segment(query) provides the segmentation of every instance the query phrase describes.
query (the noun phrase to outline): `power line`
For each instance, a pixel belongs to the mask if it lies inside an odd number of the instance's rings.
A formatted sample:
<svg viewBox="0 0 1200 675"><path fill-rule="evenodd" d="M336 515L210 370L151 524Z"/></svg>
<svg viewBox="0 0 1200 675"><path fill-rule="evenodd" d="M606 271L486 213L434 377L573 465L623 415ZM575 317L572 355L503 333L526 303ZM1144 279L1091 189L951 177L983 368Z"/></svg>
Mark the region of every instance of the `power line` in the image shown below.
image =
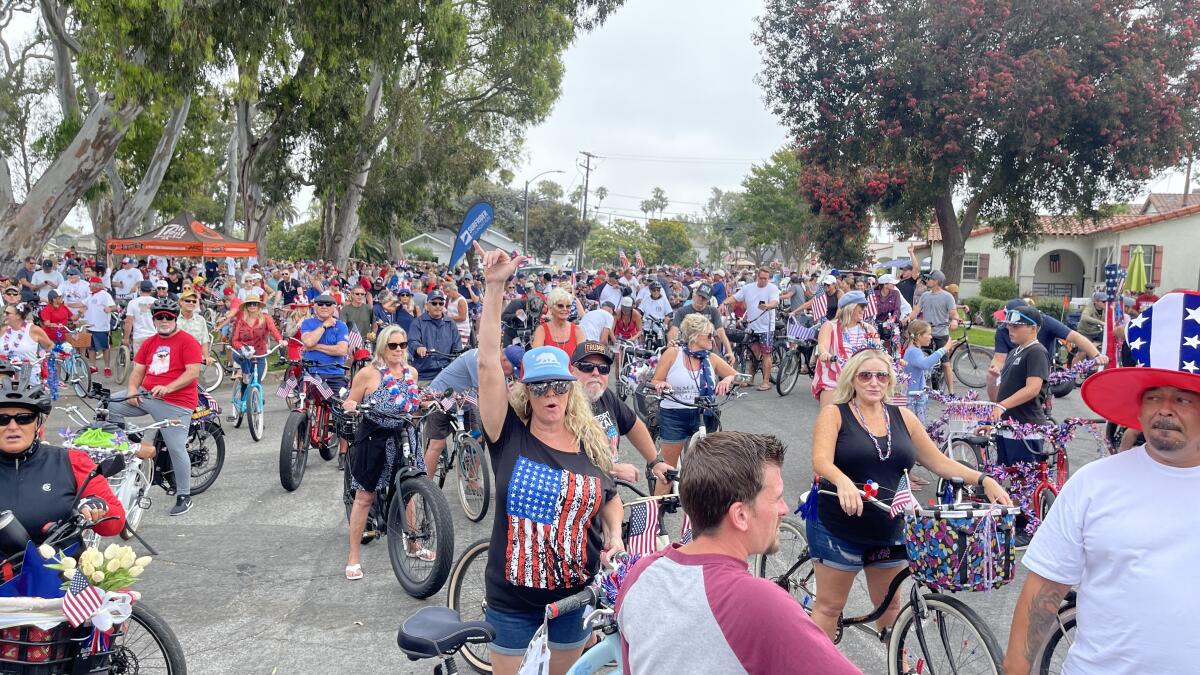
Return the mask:
<svg viewBox="0 0 1200 675"><path fill-rule="evenodd" d="M752 158L710 157L653 155L616 153L606 153L599 156L603 158L624 161L676 162L683 163L751 163L764 161L762 157Z"/></svg>
<svg viewBox="0 0 1200 675"><path fill-rule="evenodd" d="M646 199L647 198L631 195L609 192L606 197L616 197L640 200ZM680 200L670 199L670 203L677 204L684 204L705 207L706 203L693 202Z"/></svg>

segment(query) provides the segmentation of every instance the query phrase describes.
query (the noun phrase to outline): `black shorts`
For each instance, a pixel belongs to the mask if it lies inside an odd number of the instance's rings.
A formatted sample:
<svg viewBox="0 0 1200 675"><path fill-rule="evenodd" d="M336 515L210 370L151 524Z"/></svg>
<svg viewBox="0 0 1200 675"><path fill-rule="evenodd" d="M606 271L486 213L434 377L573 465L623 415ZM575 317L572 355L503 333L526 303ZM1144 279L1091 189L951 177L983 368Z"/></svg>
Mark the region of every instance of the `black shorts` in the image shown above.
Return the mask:
<svg viewBox="0 0 1200 675"><path fill-rule="evenodd" d="M426 416L425 436L430 440L444 440L449 436L451 422L450 417L446 412L438 408L436 408Z"/></svg>
<svg viewBox="0 0 1200 675"><path fill-rule="evenodd" d="M945 346L949 340L949 335L945 336L932 336L932 341L931 345L933 352ZM941 362L944 363L948 362L949 358L949 354L947 351L941 358Z"/></svg>

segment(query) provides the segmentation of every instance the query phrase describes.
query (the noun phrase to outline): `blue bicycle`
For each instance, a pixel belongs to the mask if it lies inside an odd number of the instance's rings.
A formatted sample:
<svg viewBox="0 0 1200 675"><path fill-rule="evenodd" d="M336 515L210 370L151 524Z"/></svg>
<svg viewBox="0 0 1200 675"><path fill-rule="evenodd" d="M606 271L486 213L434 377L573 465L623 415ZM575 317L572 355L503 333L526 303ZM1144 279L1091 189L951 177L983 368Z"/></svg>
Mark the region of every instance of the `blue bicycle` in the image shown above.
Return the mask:
<svg viewBox="0 0 1200 675"><path fill-rule="evenodd" d="M245 384L234 384L230 417L238 429L245 418L253 441L257 442L263 437L264 423L263 419L264 407L264 397L260 377L259 358L264 360L279 349L282 345L278 344L264 354L255 354L251 346L245 346L239 355L243 361L243 371L249 378Z"/></svg>

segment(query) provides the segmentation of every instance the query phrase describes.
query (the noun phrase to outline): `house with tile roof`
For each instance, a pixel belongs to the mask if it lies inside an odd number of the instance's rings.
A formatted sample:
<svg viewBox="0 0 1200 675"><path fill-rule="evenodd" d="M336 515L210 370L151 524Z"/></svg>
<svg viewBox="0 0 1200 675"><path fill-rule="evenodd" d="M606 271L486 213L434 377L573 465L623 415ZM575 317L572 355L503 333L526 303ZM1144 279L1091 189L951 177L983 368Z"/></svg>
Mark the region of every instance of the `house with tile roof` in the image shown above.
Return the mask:
<svg viewBox="0 0 1200 675"><path fill-rule="evenodd" d="M1200 288L1200 194L1156 194L1128 213L1095 220L1068 216L1040 216L1041 241L1030 248L1010 253L995 245L991 227L977 228L967 237L960 286L960 297L970 297L979 294L979 281L986 277L1005 276L1016 279L1022 292L1031 291L1040 297L1085 296L1104 283L1104 265L1115 262L1127 268L1131 252L1140 245L1143 252L1147 279L1162 291L1178 288ZM931 257L934 268L938 268L943 255L940 231L936 227L929 230L926 241L915 249L919 258Z"/></svg>

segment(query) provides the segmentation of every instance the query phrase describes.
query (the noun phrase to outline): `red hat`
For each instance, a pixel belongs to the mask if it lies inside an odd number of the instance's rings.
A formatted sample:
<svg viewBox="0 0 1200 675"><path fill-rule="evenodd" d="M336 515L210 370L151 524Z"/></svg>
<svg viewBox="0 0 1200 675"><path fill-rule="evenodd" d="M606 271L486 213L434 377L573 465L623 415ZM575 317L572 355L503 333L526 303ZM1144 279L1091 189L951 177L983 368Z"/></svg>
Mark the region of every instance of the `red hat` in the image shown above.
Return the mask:
<svg viewBox="0 0 1200 675"><path fill-rule="evenodd" d="M99 277L97 277L93 276L88 279L89 284L103 284L103 280Z"/></svg>
<svg viewBox="0 0 1200 675"><path fill-rule="evenodd" d="M1141 430L1139 417L1142 396L1148 389L1164 386L1200 393L1200 292L1186 291L1168 293L1129 323L1127 340L1138 367L1108 368L1086 379L1081 390L1082 398L1092 410L1106 419L1129 428Z"/></svg>

